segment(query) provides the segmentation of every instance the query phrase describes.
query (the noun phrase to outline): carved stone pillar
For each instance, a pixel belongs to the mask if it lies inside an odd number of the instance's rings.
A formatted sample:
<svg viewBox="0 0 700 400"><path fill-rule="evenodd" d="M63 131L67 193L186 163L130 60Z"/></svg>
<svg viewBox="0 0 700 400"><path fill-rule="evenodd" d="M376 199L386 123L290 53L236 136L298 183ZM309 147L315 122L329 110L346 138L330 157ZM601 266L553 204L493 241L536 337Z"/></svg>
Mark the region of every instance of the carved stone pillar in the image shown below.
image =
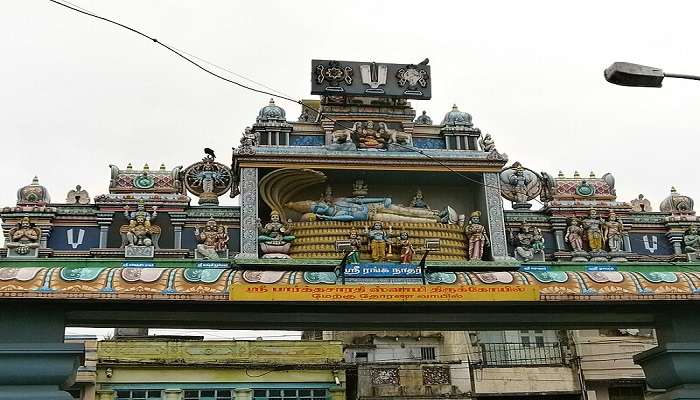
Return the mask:
<svg viewBox="0 0 700 400"><path fill-rule="evenodd" d="M241 168L240 186L241 194L240 206L241 218L240 222L241 242L241 249L238 258L258 258L257 222L258 218L258 172L257 168Z"/></svg>
<svg viewBox="0 0 700 400"><path fill-rule="evenodd" d="M492 256L494 260L500 260L509 259L507 247L507 240L505 230L504 218L502 201L500 187L499 177L497 173L483 173L485 198L486 202L486 212L491 249Z"/></svg>

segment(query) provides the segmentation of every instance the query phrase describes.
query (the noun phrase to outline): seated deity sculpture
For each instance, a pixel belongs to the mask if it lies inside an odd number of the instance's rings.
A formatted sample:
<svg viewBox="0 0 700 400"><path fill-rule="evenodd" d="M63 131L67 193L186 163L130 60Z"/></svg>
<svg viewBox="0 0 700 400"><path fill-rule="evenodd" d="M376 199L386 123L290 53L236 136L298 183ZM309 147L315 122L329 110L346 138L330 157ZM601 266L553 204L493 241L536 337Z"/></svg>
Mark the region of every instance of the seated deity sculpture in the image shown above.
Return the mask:
<svg viewBox="0 0 700 400"><path fill-rule="evenodd" d="M36 251L40 246L41 230L31 223L28 217L24 217L17 225L9 231L9 241L5 244L9 251L8 255L25 256L29 256L33 251L36 255Z"/></svg>
<svg viewBox="0 0 700 400"><path fill-rule="evenodd" d="M357 133L359 143L358 147L361 149L385 149L389 136L389 132L382 132L374 127L373 121L368 121L363 128L361 125Z"/></svg>
<svg viewBox="0 0 700 400"><path fill-rule="evenodd" d="M226 227L222 225L218 225L216 221L212 218L210 218L203 228L196 227L194 233L198 242L195 253L196 258L213 259L219 259L227 256L227 245L229 238Z"/></svg>
<svg viewBox="0 0 700 400"><path fill-rule="evenodd" d="M424 198L422 191L418 189L410 204L410 207L428 209L429 207Z"/></svg>
<svg viewBox="0 0 700 400"><path fill-rule="evenodd" d="M685 253L689 254L696 253L700 253L700 236L697 225L692 225L685 234L683 238L683 243L685 247Z"/></svg>
<svg viewBox="0 0 700 400"><path fill-rule="evenodd" d="M258 219L258 233L259 231L258 241L260 244L260 248L263 254L263 258L287 258L292 242L297 238L292 235L293 227L290 223L282 223L278 210L273 210L270 214L270 222L263 225Z"/></svg>
<svg viewBox="0 0 700 400"><path fill-rule="evenodd" d="M157 207L153 206L152 212L147 212L143 203L139 203L135 211L130 211L129 205L124 207L124 215L129 221L129 223L120 227L120 233L122 236L122 247L131 246L139 246L159 248L157 243L161 233L160 227L151 223L157 214Z"/></svg>

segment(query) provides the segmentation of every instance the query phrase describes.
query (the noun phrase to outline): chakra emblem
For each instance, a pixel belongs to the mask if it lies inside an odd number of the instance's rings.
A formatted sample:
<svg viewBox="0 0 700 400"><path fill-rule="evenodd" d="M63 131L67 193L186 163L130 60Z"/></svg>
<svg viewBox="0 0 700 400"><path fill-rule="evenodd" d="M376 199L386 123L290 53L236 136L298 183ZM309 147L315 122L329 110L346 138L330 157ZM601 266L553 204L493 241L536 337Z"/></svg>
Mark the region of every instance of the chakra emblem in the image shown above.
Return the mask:
<svg viewBox="0 0 700 400"><path fill-rule="evenodd" d="M326 65L320 64L315 67L315 79L318 84L323 84L325 81L328 85L325 90L341 92L345 90L340 86L341 82L348 86L353 84L353 69L349 66L342 66L338 61L331 61Z"/></svg>
<svg viewBox="0 0 700 400"><path fill-rule="evenodd" d="M406 94L421 95L424 93L419 88L426 88L428 83L429 75L426 70L415 65L412 64L398 69L396 75L398 87L406 87L407 89L404 93Z"/></svg>

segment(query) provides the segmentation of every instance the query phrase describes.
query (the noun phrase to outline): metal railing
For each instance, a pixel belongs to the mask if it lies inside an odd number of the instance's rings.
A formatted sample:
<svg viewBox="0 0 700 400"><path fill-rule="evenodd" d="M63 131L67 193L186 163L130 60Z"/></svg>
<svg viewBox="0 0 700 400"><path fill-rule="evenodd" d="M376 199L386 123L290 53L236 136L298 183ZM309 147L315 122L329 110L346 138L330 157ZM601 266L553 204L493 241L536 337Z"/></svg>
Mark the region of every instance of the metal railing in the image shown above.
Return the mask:
<svg viewBox="0 0 700 400"><path fill-rule="evenodd" d="M481 352L482 366L486 367L543 366L559 366L567 364L566 353L564 348L557 342L526 344L520 343L484 343L480 344Z"/></svg>

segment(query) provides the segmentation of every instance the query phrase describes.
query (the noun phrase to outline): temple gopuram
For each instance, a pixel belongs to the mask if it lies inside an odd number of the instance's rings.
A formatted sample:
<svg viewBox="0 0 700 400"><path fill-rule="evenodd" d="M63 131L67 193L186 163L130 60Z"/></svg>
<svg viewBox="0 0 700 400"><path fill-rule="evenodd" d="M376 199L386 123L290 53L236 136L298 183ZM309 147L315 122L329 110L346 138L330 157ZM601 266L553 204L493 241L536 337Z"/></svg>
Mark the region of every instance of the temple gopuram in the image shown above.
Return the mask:
<svg viewBox="0 0 700 400"><path fill-rule="evenodd" d="M682 344L698 324L680 315L690 328L677 330L677 321L662 320L668 309L646 307L655 301L660 307L700 299L700 224L692 199L674 188L656 208L647 198L619 199L613 174L545 172L529 169L526 154L513 161L495 142L500 134L478 126L470 113L446 104L444 116L433 118L411 104L431 99L431 71L427 61L417 64L311 60L311 100L303 100L299 118L292 118L273 100L263 106L230 154L218 155L209 147L172 168L147 159L148 164L105 165L105 192L93 196L78 185L57 202L37 178L17 191L17 203L0 209L5 244L0 251L0 300L11 304L8 320L22 329L5 333L10 342L66 325L299 329L315 323L318 329L379 328L380 318L405 327L415 304L422 310L416 325L442 329L462 327L468 317L482 318L474 304L497 304L510 318L496 321L484 316L479 329L519 327L531 320L510 311L519 302L538 318L577 327L594 325L602 311L618 313L603 322L654 326L680 335L662 337ZM660 346L634 359L646 368L663 368L655 361L670 354ZM550 314L556 304L584 315ZM219 205L222 195L238 199L240 206ZM17 302L39 306L29 318ZM60 357L79 354L60 346ZM30 354L9 345L9 354ZM680 188L696 182L672 182ZM645 308L632 310L637 302Z"/></svg>

